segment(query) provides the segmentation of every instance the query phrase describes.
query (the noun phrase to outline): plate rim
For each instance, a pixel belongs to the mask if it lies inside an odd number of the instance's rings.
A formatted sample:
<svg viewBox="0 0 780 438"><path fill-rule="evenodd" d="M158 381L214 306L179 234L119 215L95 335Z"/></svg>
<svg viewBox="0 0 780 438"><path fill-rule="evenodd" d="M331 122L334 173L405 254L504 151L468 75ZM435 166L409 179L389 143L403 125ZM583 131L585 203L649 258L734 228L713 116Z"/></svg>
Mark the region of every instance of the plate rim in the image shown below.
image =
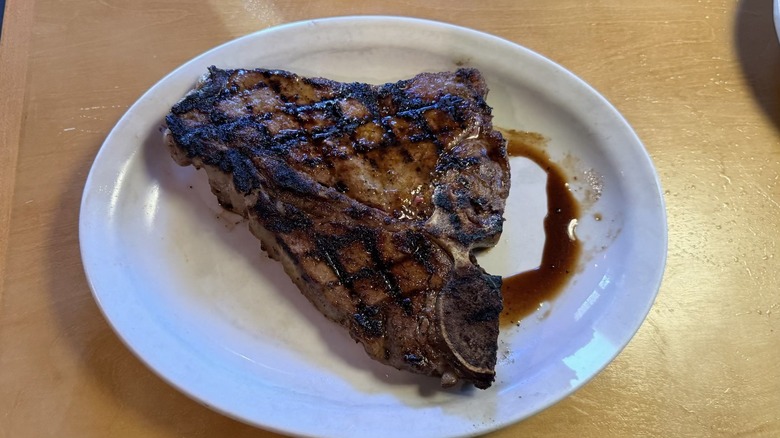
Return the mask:
<svg viewBox="0 0 780 438"><path fill-rule="evenodd" d="M285 434L294 433L303 436L320 436L295 430L282 428L241 416L210 403L151 364L126 337L107 312L93 281L94 273L90 274L89 250L84 243L84 237L89 231L86 227L85 216L88 211L88 190L94 186L95 168L105 157L109 146L120 127L128 123L132 113L140 104L156 94L172 77L176 76L189 65L200 61L237 43L257 38L264 34L301 28L317 23L324 23L333 25L358 21L381 22L447 29L477 37L488 39L496 43L511 45L513 50L517 50L546 64L588 92L589 96L596 99L626 128L638 146L643 165L650 170L654 180L659 204L662 255L653 277L652 296L645 304L640 315L636 315L639 322L627 338L597 370L566 393L554 398L551 402L539 405L537 409L522 417L487 424L480 428L457 435L445 436L468 436L490 432L530 417L559 402L578 390L597 375L615 359L631 341L645 321L660 292L668 254L668 224L665 202L658 173L646 148L624 116L600 93L582 79L556 62L515 42L481 31L440 21L408 17L373 15L358 15L309 19L292 22L266 28L222 43L186 61L164 76L138 98L127 110L110 131L97 153L84 186L79 215L79 239L82 262L91 292L101 312L117 336L139 360L166 382L192 399L227 416L255 426Z"/></svg>

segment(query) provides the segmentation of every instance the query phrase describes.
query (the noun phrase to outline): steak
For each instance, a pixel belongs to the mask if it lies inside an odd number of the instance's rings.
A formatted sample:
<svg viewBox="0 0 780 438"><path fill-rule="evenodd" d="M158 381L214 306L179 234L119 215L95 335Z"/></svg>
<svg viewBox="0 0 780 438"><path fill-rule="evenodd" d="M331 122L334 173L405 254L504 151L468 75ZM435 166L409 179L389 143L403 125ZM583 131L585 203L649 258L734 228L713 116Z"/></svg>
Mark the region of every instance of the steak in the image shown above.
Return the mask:
<svg viewBox="0 0 780 438"><path fill-rule="evenodd" d="M500 277L487 274L477 263L473 250L493 246L501 235L505 202L509 189L509 169L504 138L492 126L491 108L484 102L488 87L477 69L420 74L410 79L383 85L337 82L320 78L306 78L281 70L227 70L211 67L194 89L176 104L166 119L166 142L176 163L206 169L212 191L224 207L247 218L251 230L270 257L281 262L294 283L325 316L343 326L373 359L403 370L439 377L445 388L463 380L484 389L494 381L497 350L498 320L502 307Z"/></svg>

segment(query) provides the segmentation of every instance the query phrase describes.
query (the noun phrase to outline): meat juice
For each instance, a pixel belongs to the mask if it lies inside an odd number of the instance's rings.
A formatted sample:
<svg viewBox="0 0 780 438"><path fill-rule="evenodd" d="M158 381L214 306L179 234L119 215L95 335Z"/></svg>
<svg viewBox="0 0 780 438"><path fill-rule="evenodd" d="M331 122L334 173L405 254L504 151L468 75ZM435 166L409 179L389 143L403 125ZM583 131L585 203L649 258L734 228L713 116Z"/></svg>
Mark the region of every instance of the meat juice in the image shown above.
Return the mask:
<svg viewBox="0 0 780 438"><path fill-rule="evenodd" d="M545 239L541 262L538 268L503 278L502 290L504 309L500 318L502 326L518 323L523 318L534 312L543 303L552 299L563 290L575 272L581 251L581 245L573 231L580 213L579 204L568 187L567 178L561 167L552 161L544 148L546 140L541 134L512 130L501 130L507 141L507 152L510 157L523 157L532 161L543 169L547 175L546 191L548 203L546 217L544 221Z"/></svg>

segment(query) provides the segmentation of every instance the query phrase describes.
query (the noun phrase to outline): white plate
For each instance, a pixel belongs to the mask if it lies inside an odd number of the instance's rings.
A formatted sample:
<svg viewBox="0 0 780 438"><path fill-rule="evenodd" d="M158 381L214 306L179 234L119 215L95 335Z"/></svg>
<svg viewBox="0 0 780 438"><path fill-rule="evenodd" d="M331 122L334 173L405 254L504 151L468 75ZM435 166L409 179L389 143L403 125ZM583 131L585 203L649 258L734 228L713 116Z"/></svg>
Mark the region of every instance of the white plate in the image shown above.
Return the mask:
<svg viewBox="0 0 780 438"><path fill-rule="evenodd" d="M251 424L290 434L341 437L366 436L445 437L484 433L532 415L567 396L606 366L630 340L651 307L662 277L666 251L665 215L659 184L648 155L627 122L593 89L555 63L514 44L480 32L429 21L383 17L351 17L295 23L267 30L232 41L190 61L160 81L133 105L108 136L94 163L84 190L80 221L80 240L85 269L96 300L119 336L151 368L176 387L210 407ZM239 218L219 208L202 173L175 165L161 141L160 126L168 110L209 66L282 68L332 79L381 83L409 77L418 72L455 69L458 64L478 67L487 78L496 126L541 132L551 139L547 150L579 180L572 187L587 206L577 230L586 248L580 271L558 299L520 324L502 331L496 384L488 390L439 390L437 380L404 373L371 361L341 328L324 319L299 293L276 262L269 260ZM513 185L502 243L480 259L489 272L504 274L537 265L543 239L540 232L545 207L544 176L524 159L513 159ZM600 198L593 200L592 184L603 186Z"/></svg>

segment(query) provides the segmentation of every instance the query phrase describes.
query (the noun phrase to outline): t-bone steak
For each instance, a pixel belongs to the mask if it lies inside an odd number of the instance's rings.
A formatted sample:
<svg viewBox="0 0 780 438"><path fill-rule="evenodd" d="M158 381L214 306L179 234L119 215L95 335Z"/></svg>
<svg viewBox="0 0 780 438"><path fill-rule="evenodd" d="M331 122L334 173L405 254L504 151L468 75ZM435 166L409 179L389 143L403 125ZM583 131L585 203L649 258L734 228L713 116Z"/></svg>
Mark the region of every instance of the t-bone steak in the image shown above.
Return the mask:
<svg viewBox="0 0 780 438"><path fill-rule="evenodd" d="M282 70L227 70L211 67L194 89L173 107L166 120L165 140L176 163L206 169L212 191L222 206L243 216L269 256L281 262L294 283L325 316L343 326L373 359L406 371L440 377L445 388L464 380L484 389L494 382L501 306L501 277L487 274L477 263L472 250L494 246L501 234L504 209L510 186L505 140L492 126L491 109L484 100L488 89L478 69L464 69L453 72L423 73L410 79L383 85L338 82L326 79L302 77Z"/></svg>

